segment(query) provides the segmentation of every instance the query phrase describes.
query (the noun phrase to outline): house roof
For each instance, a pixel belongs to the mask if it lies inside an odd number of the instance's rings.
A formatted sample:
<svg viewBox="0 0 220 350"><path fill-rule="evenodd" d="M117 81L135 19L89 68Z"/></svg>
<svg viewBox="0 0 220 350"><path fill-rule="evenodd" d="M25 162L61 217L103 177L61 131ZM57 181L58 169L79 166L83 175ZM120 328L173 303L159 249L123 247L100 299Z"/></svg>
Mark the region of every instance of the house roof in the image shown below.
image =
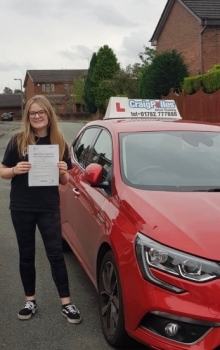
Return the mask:
<svg viewBox="0 0 220 350"><path fill-rule="evenodd" d="M199 21L201 25L220 25L220 0L168 0L163 11L155 30L149 42L153 42L158 39L174 4L178 1L181 4Z"/></svg>
<svg viewBox="0 0 220 350"><path fill-rule="evenodd" d="M198 18L203 19L219 19L220 17L220 4L219 0L182 0L179 2L181 2L193 12Z"/></svg>
<svg viewBox="0 0 220 350"><path fill-rule="evenodd" d="M28 70L27 69L24 83L24 87L26 87L28 76L32 81L34 83L58 83L60 82L67 83L71 82L72 83L74 79L81 76L85 76L87 74L87 70L79 69L70 70L64 69L62 70Z"/></svg>
<svg viewBox="0 0 220 350"><path fill-rule="evenodd" d="M20 107L21 105L21 94L0 94L0 107Z"/></svg>

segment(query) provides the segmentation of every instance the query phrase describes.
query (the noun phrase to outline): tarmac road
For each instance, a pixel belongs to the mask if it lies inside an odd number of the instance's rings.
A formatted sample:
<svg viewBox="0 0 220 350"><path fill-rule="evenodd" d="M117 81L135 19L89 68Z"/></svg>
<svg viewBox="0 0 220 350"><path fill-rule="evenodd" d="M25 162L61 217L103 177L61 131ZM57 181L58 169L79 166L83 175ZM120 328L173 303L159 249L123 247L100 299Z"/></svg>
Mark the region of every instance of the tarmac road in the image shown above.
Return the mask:
<svg viewBox="0 0 220 350"><path fill-rule="evenodd" d="M83 320L81 324L77 325L73 325L68 323L65 318L61 316L59 298L54 284L51 275L49 266L39 232L37 232L36 239L36 261L37 281L36 292L38 308L36 315L27 321L21 321L17 319L17 313L24 303L24 296L18 270L18 252L16 240L10 217L10 213L8 208L9 204L10 181L6 180L0 179L0 293L0 349L9 350L103 350L112 349L105 340L102 333L99 319L98 308L98 300L96 291L83 269L71 252L65 253L65 258L69 275L70 287L72 302L75 303L81 312ZM83 124L65 122L60 125L69 144ZM8 131L19 126L19 122L0 123L0 135L4 132ZM0 162L1 162L6 145L12 133L0 137ZM141 345L137 344L134 350L146 350L147 348Z"/></svg>
<svg viewBox="0 0 220 350"><path fill-rule="evenodd" d="M19 127L21 123L17 121L15 122L11 122L3 121L5 122L0 121L0 137L3 136L11 131L12 131L18 127Z"/></svg>

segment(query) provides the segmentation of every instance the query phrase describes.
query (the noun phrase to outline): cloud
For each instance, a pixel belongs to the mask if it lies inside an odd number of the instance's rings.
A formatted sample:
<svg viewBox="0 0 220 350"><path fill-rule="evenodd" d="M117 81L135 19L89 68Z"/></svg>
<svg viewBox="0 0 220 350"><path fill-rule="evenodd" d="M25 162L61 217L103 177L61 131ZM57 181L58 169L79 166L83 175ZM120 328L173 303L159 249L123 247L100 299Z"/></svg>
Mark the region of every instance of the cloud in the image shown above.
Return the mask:
<svg viewBox="0 0 220 350"><path fill-rule="evenodd" d="M127 18L119 11L113 6L102 2L94 3L94 0L52 0L54 1L38 0L33 1L27 0L8 0L4 6L4 10L11 10L15 11L27 19L27 15L29 17L41 19L49 18L63 20L66 16L71 17L72 21L73 21L80 15L88 18L88 20L97 21L104 24L108 23L108 25L123 27L124 26L132 26L137 25L137 21L134 21Z"/></svg>
<svg viewBox="0 0 220 350"><path fill-rule="evenodd" d="M121 56L123 56L123 61L126 65L135 63L140 61L138 54L143 51L144 51L144 46L150 46L148 35L147 31L141 30L143 31L133 32L129 34L131 35L123 37L121 48L118 53Z"/></svg>
<svg viewBox="0 0 220 350"><path fill-rule="evenodd" d="M60 18L67 14L72 8L72 11L82 9L87 6L87 0L81 0L80 2L77 0L55 0L51 1L43 0L37 0L33 1L27 0L7 0L4 5L4 10L12 10L24 17L28 16L30 17L43 18Z"/></svg>
<svg viewBox="0 0 220 350"><path fill-rule="evenodd" d="M73 61L74 57L76 59L90 59L94 51L88 47L83 45L75 45L77 46L72 46L71 49L66 49L59 52L58 53L62 56L72 61Z"/></svg>
<svg viewBox="0 0 220 350"><path fill-rule="evenodd" d="M144 45L150 45L149 41L165 6L167 0L93 0L1 0L0 5L0 11L3 15L0 24L1 37L0 60L1 77L0 82L0 92L6 85L15 90L18 83L13 78L20 78L24 81L26 70L31 69L86 69L88 65L87 58L91 59L93 53L98 51L104 45L108 45L115 53L122 67L141 61L137 55L143 50Z"/></svg>
<svg viewBox="0 0 220 350"><path fill-rule="evenodd" d="M96 17L100 22L105 24L108 23L108 25L121 27L128 26L133 26L137 25L137 22L129 19L127 18L112 6L107 4L107 5L102 4L96 5L94 5L90 4L88 10L90 17Z"/></svg>
<svg viewBox="0 0 220 350"><path fill-rule="evenodd" d="M20 68L17 64L5 63L0 62L0 71L3 72L1 71L6 72L8 72L16 70L19 68Z"/></svg>
<svg viewBox="0 0 220 350"><path fill-rule="evenodd" d="M1 74L3 73L15 71L19 71L18 70L22 73L24 72L26 65L20 65L16 63L6 62L0 62L0 68Z"/></svg>

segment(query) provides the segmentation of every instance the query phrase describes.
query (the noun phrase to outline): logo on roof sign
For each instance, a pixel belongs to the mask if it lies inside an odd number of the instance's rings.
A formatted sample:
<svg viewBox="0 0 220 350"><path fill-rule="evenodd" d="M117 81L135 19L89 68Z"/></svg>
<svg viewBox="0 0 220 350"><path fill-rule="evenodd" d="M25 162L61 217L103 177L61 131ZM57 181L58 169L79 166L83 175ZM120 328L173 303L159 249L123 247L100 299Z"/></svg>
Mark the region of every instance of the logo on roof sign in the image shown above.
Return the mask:
<svg viewBox="0 0 220 350"><path fill-rule="evenodd" d="M121 108L120 103L118 102L116 102L116 108L117 112L125 112L125 108Z"/></svg>
<svg viewBox="0 0 220 350"><path fill-rule="evenodd" d="M177 120L182 119L177 108L175 101L171 100L161 100L133 99L129 99L125 97L111 97L108 106L104 119L120 118L139 118L151 120Z"/></svg>
<svg viewBox="0 0 220 350"><path fill-rule="evenodd" d="M129 102L129 107L132 108L145 108L148 110L154 109L157 108L174 108L175 110L175 103L174 101L158 100L128 100Z"/></svg>

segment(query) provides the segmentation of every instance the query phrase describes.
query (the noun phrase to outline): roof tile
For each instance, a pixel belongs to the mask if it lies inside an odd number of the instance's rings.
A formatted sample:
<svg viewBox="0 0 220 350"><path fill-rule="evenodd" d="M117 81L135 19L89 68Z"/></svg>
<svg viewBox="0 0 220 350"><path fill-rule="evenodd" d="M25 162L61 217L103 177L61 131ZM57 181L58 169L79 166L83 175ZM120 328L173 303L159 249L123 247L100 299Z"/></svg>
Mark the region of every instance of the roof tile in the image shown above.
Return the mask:
<svg viewBox="0 0 220 350"><path fill-rule="evenodd" d="M184 4L198 17L202 19L220 19L220 1L218 0L181 0L183 4Z"/></svg>
<svg viewBox="0 0 220 350"><path fill-rule="evenodd" d="M55 83L64 82L68 83L68 82L72 83L74 79L80 76L83 76L87 74L87 70L83 69L76 69L72 70L64 69L62 70L27 70L25 79L24 86L26 86L27 80L27 75L30 75L29 76L34 83Z"/></svg>
<svg viewBox="0 0 220 350"><path fill-rule="evenodd" d="M21 94L0 94L0 107L20 107L21 105Z"/></svg>

